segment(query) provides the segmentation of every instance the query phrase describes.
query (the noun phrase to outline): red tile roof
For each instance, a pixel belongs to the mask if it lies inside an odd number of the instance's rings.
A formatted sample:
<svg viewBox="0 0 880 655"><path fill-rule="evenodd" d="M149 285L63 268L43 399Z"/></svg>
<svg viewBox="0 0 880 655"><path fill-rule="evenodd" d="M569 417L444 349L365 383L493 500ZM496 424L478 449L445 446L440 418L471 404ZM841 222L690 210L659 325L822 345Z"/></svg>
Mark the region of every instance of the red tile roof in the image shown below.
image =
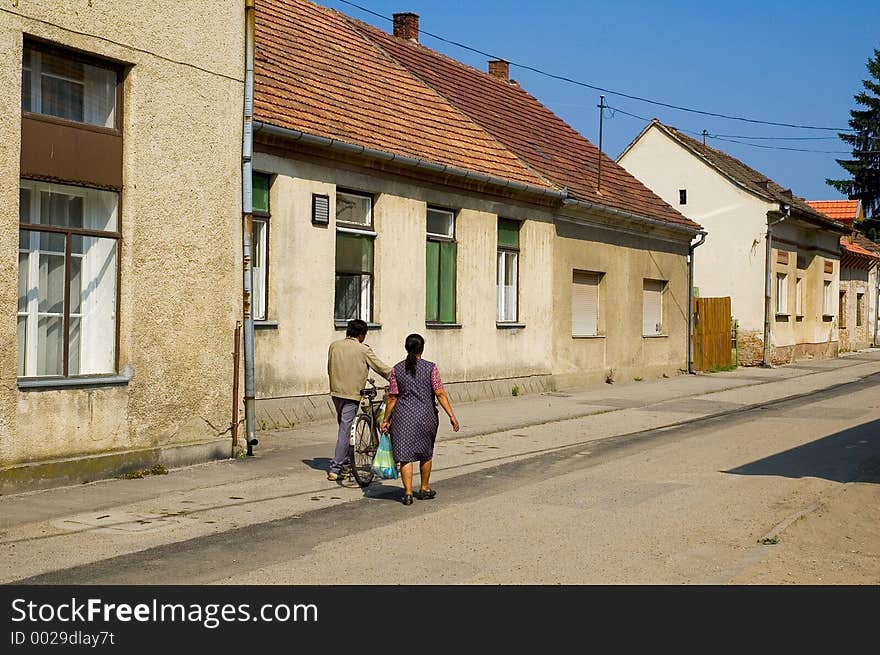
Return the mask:
<svg viewBox="0 0 880 655"><path fill-rule="evenodd" d="M860 204L859 200L817 200L815 201L806 201L809 206L818 211L839 222L852 223L860 218Z"/></svg>
<svg viewBox="0 0 880 655"><path fill-rule="evenodd" d="M700 226L680 214L608 157L602 156L602 194L596 192L599 150L518 85L495 78L416 43L401 39L340 13L302 0L258 1L256 14L255 119L263 122L358 145L462 168L532 185L557 189L567 188L573 198L696 229Z"/></svg>
<svg viewBox="0 0 880 655"><path fill-rule="evenodd" d="M840 245L849 253L871 259L880 259L880 252L860 244L855 238L852 243L847 235L840 238Z"/></svg>

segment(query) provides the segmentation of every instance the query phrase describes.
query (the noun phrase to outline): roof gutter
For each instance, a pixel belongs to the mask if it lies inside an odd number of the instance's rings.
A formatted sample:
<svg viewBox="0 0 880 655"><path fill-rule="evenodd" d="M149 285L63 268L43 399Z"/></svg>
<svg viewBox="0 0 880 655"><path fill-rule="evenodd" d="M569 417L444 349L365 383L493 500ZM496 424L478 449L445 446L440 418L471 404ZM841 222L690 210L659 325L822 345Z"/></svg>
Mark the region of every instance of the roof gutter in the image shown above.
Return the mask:
<svg viewBox="0 0 880 655"><path fill-rule="evenodd" d="M702 231L700 227L696 226L691 227L657 219L610 207L582 200L577 200L566 197L563 201L563 207L569 207L590 210L612 216L624 218L631 221L671 230L682 234L691 238Z"/></svg>
<svg viewBox="0 0 880 655"><path fill-rule="evenodd" d="M254 120L254 133L262 132L307 145L324 148L337 152L365 157L372 160L395 163L402 166L450 176L463 181L472 181L485 183L496 187L505 188L540 197L561 201L567 197L567 190L561 190L519 182L452 166L392 153L346 142L340 140L311 134Z"/></svg>

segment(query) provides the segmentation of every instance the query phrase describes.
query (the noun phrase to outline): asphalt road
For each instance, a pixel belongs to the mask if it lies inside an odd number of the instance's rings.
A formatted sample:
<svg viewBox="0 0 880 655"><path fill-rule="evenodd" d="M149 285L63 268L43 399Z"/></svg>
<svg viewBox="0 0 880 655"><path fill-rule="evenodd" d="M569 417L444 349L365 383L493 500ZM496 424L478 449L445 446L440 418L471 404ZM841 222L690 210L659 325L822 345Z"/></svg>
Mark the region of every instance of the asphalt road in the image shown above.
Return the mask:
<svg viewBox="0 0 880 655"><path fill-rule="evenodd" d="M443 478L436 483L437 498L402 506L398 481L372 486L363 498L71 567L16 581L27 584L223 584L534 583L616 584L835 583L880 583L880 376L876 376L803 397L672 428L592 440ZM519 436L537 441L557 430L578 430L578 420L523 429Z"/></svg>

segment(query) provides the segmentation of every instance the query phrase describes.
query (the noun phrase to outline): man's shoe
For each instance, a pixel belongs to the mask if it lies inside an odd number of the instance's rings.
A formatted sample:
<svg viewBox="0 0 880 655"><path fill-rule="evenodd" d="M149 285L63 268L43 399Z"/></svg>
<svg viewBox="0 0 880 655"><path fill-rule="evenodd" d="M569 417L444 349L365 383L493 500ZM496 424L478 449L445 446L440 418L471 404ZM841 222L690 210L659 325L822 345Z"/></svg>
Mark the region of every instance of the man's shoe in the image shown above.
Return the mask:
<svg viewBox="0 0 880 655"><path fill-rule="evenodd" d="M419 490L414 493L415 498L421 500L432 499L436 497L436 492L433 488L426 491L424 490Z"/></svg>
<svg viewBox="0 0 880 655"><path fill-rule="evenodd" d="M330 481L338 481L344 479L345 477L342 472L331 471L327 473L327 479Z"/></svg>
<svg viewBox="0 0 880 655"><path fill-rule="evenodd" d="M413 495L411 494L405 494L401 502L405 505L412 505L413 503Z"/></svg>

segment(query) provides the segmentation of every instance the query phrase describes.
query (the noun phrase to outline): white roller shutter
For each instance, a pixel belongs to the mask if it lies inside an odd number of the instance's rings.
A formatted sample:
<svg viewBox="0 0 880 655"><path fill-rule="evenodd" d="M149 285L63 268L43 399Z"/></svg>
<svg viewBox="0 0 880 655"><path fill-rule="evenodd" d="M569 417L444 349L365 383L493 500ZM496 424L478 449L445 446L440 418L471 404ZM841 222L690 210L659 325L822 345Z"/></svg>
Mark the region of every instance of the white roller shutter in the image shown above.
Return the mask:
<svg viewBox="0 0 880 655"><path fill-rule="evenodd" d="M658 280L644 280L643 293L643 334L647 336L662 334L662 295L665 282Z"/></svg>
<svg viewBox="0 0 880 655"><path fill-rule="evenodd" d="M598 294L599 274L579 271L573 271L572 296L572 336L595 336L598 332Z"/></svg>

